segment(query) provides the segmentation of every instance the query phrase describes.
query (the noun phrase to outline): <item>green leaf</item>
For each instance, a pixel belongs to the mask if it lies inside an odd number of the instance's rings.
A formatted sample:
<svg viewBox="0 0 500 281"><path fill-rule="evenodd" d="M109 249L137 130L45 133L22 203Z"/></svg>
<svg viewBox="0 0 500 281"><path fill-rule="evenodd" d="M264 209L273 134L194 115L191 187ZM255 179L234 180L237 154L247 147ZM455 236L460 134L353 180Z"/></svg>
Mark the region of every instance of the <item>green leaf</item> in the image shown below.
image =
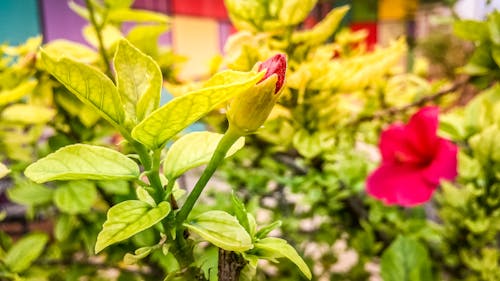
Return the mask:
<svg viewBox="0 0 500 281"><path fill-rule="evenodd" d="M104 0L105 4L111 9L122 8L128 8L133 5L134 0Z"/></svg>
<svg viewBox="0 0 500 281"><path fill-rule="evenodd" d="M109 25L105 25L101 30L104 48L106 50L110 53L114 53L114 49L116 45L123 37L123 35L120 30L116 26L107 24ZM83 35L86 40L95 48L99 48L99 40L93 26L89 24L83 28Z"/></svg>
<svg viewBox="0 0 500 281"><path fill-rule="evenodd" d="M381 275L384 281L395 281L406 280L411 281L434 280L432 276L430 261L427 249L418 242L400 235L382 255L381 262Z"/></svg>
<svg viewBox="0 0 500 281"><path fill-rule="evenodd" d="M319 132L314 132L316 133L310 134L306 129L301 129L294 134L292 142L294 146L300 154L307 158L312 158L318 155L322 151L321 140Z"/></svg>
<svg viewBox="0 0 500 281"><path fill-rule="evenodd" d="M169 204L166 202L161 202L157 207L153 207L147 203L137 200L129 200L120 203L110 208L107 215L107 219L103 226L103 228L98 235L95 247L95 252L98 253L108 246L126 239L144 230L149 228L157 223L167 216L171 209Z"/></svg>
<svg viewBox="0 0 500 281"><path fill-rule="evenodd" d="M479 162L476 158L470 157L463 151L461 149L458 154L458 170L460 177L467 179L471 179L471 180L476 178L480 175L481 171L481 166Z"/></svg>
<svg viewBox="0 0 500 281"><path fill-rule="evenodd" d="M98 181L97 184L105 193L110 194L123 195L127 195L130 191L130 185L128 181L122 180L109 180L107 181Z"/></svg>
<svg viewBox="0 0 500 281"><path fill-rule="evenodd" d="M84 103L94 108L107 120L116 126L122 123L125 115L122 103L117 89L111 80L103 73L92 67L68 58L63 58L55 59L46 52L42 50L42 61L46 69L50 73Z"/></svg>
<svg viewBox="0 0 500 281"><path fill-rule="evenodd" d="M276 9L279 14L279 20L287 25L295 25L299 24L304 21L316 4L318 0L305 0L293 1L287 0L289 1L282 1L282 7ZM272 3L273 1L269 1Z"/></svg>
<svg viewBox="0 0 500 281"><path fill-rule="evenodd" d="M247 213L245 206L241 200L239 200L239 199L233 191L231 196L232 200L232 204L233 210L237 219L241 226L243 226L247 232L247 233L251 234L252 232L250 228L250 225Z"/></svg>
<svg viewBox="0 0 500 281"><path fill-rule="evenodd" d="M67 57L79 62L84 63L90 64L95 63L100 59L99 54L94 50L90 48L85 45L75 42L62 39L57 39L59 40L54 40L44 45L44 51L49 54L53 57Z"/></svg>
<svg viewBox="0 0 500 281"><path fill-rule="evenodd" d="M33 261L39 257L43 250L48 240L48 236L43 233L32 233L34 234L29 234L19 240L13 247L9 249L3 261L8 268L9 268L11 272L21 272L29 268Z"/></svg>
<svg viewBox="0 0 500 281"><path fill-rule="evenodd" d="M125 40L120 40L114 59L114 66L116 73L118 90L120 94L126 113L133 119L135 124L143 119L159 107L162 83L162 76L159 66L149 57L144 54Z"/></svg>
<svg viewBox="0 0 500 281"><path fill-rule="evenodd" d="M4 90L0 91L0 106L2 106L20 99L26 95L32 92L38 83L34 80L30 80L22 83L12 89Z"/></svg>
<svg viewBox="0 0 500 281"><path fill-rule="evenodd" d="M255 236L257 237L255 238L261 239L267 237L268 234L273 230L281 226L282 224L283 223L279 220L270 224L259 229Z"/></svg>
<svg viewBox="0 0 500 281"><path fill-rule="evenodd" d="M169 22L169 17L163 14L154 12L153 11L143 10L133 9L135 10L129 9L118 9L114 10L111 10L108 15L108 19L111 21L120 22L118 23L125 22L149 22L162 23L164 24Z"/></svg>
<svg viewBox="0 0 500 281"><path fill-rule="evenodd" d="M100 180L123 179L133 179L139 177L139 169L136 163L122 154L114 150L108 148L83 144L76 144L64 147L28 166L25 171L25 175L32 180L39 183L55 180L74 180L83 179Z"/></svg>
<svg viewBox="0 0 500 281"><path fill-rule="evenodd" d="M135 250L134 254L128 253L126 253L123 260L125 264L130 265L137 263L140 259L142 259L146 257L151 253L152 249L152 247L146 246L147 247L142 247L136 250Z"/></svg>
<svg viewBox="0 0 500 281"><path fill-rule="evenodd" d="M485 45L481 45L475 49L469 61L463 68L466 73L470 75L486 75L493 69L497 67L491 55L491 46Z"/></svg>
<svg viewBox="0 0 500 281"><path fill-rule="evenodd" d="M223 134L208 132L194 132L185 135L173 143L167 153L163 166L166 177L170 180L174 180L188 170L201 165L206 164L209 162L216 149L219 142L222 138ZM244 139L242 136L234 143L225 156L227 157L231 156L244 146Z"/></svg>
<svg viewBox="0 0 500 281"><path fill-rule="evenodd" d="M334 9L329 12L324 19L317 24L311 29L302 31L298 31L292 34L292 41L295 43L303 43L309 45L315 45L320 44L324 42L330 38L338 27L342 19L350 8L346 5Z"/></svg>
<svg viewBox="0 0 500 281"><path fill-rule="evenodd" d="M245 229L241 226L236 218L228 213L227 212L215 210L216 211L211 211L205 212L183 224L186 227L191 231L199 235L204 239L218 247L228 251L243 252L252 248L253 247L251 238Z"/></svg>
<svg viewBox="0 0 500 281"><path fill-rule="evenodd" d="M136 195L139 200L148 204L154 207L156 206L156 203L154 199L148 192L146 189L140 186L139 185L136 189Z"/></svg>
<svg viewBox="0 0 500 281"><path fill-rule="evenodd" d="M29 206L33 206L42 205L48 203L52 201L54 191L51 189L39 184L26 180L16 180L16 183L14 187L7 190L7 195L10 200L16 203Z"/></svg>
<svg viewBox="0 0 500 281"><path fill-rule="evenodd" d="M61 184L57 188L54 193L54 202L57 207L62 211L66 213L72 214L85 213L89 212L91 208L98 196L96 188L93 182L85 181L72 181Z"/></svg>
<svg viewBox="0 0 500 281"><path fill-rule="evenodd" d="M133 129L132 135L135 139L153 149L161 148L169 139L188 126L199 119L212 110L218 105L247 90L257 83L264 73L245 72L229 71L225 71L217 74L209 80L204 88L186 94L174 99L151 114Z"/></svg>
<svg viewBox="0 0 500 281"><path fill-rule="evenodd" d="M254 244L255 248L251 252L252 254L260 257L264 259L268 259L275 262L275 259L284 257L287 258L294 263L309 280L313 277L307 265L297 252L292 246L288 244L286 240L278 238L272 237L268 237L259 241Z"/></svg>
<svg viewBox="0 0 500 281"><path fill-rule="evenodd" d="M157 43L160 36L168 30L168 26L164 24L156 24L154 25L138 25L133 27L128 33L126 37L130 43L139 49L146 54L151 56L156 59L159 55L159 48ZM173 63L171 60L167 63ZM157 62L161 64L160 60Z"/></svg>
<svg viewBox="0 0 500 281"><path fill-rule="evenodd" d="M15 104L5 108L2 112L1 117L3 121L8 122L26 124L44 124L52 120L56 113L57 112L53 109L42 106L33 105L25 104Z"/></svg>
<svg viewBox="0 0 500 281"><path fill-rule="evenodd" d="M488 37L488 28L485 22L481 22L472 20L462 20L453 22L453 30L456 35L461 38L466 40L475 41L485 41Z"/></svg>
<svg viewBox="0 0 500 281"><path fill-rule="evenodd" d="M498 46L493 46L492 49L492 57L495 62L500 69L500 45Z"/></svg>
<svg viewBox="0 0 500 281"><path fill-rule="evenodd" d="M67 239L70 235L74 227L77 223L75 217L75 216L70 215L62 213L59 216L54 227L54 232L55 238L59 241L63 241Z"/></svg>
<svg viewBox="0 0 500 281"><path fill-rule="evenodd" d="M0 179L4 177L8 174L10 173L10 171L4 164L0 162Z"/></svg>
<svg viewBox="0 0 500 281"><path fill-rule="evenodd" d="M500 45L500 12L496 10L497 11L494 11L489 15L487 23L488 23L489 32L491 40L494 44L499 45Z"/></svg>

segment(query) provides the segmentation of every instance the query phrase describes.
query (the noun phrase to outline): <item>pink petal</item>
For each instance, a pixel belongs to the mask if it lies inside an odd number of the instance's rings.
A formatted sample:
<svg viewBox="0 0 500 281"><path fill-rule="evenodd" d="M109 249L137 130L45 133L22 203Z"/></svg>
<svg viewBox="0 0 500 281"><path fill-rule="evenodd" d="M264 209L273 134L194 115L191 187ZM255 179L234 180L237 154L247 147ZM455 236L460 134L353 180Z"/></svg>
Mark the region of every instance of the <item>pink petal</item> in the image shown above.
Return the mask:
<svg viewBox="0 0 500 281"><path fill-rule="evenodd" d="M275 73L278 77L276 84L275 93L277 93L282 87L284 83L287 65L286 55L282 54L276 54L276 55L268 59L262 63L259 67L259 72L266 68L266 72L263 78L259 82L265 80Z"/></svg>
<svg viewBox="0 0 500 281"><path fill-rule="evenodd" d="M425 107L421 109L411 117L406 127L406 135L411 146L421 155L429 158L433 156L437 148L438 142L437 132L439 109L436 107Z"/></svg>
<svg viewBox="0 0 500 281"><path fill-rule="evenodd" d="M379 147L382 155L383 162L386 163L390 162L421 163L422 161L422 156L416 151L413 148L409 143L407 139L406 128L403 124L393 124L382 132L380 139Z"/></svg>
<svg viewBox="0 0 500 281"><path fill-rule="evenodd" d="M435 157L431 163L423 172L423 174L427 181L432 184L438 185L440 179L453 180L457 175L457 155L458 149L456 145L449 141L441 138L439 140L438 146Z"/></svg>
<svg viewBox="0 0 500 281"><path fill-rule="evenodd" d="M381 200L386 204L390 205L397 204L403 206L410 207L427 202L431 197L436 186L429 185L420 172L422 171L415 166L405 165L383 164L370 175L367 180L367 192L371 195Z"/></svg>

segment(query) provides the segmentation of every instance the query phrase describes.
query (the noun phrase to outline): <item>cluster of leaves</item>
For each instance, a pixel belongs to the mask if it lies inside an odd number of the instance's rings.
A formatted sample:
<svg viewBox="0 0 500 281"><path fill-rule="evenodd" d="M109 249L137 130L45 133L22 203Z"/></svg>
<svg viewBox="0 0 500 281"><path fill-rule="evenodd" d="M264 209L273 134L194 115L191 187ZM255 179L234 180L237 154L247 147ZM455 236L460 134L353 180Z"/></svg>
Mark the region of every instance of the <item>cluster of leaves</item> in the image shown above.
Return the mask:
<svg viewBox="0 0 500 281"><path fill-rule="evenodd" d="M442 223L440 230L441 241L438 248L446 267L458 278L465 280L471 280L479 276L479 280L497 280L500 276L498 268L500 261L500 252L497 238L499 234L498 224L500 219L499 211L500 161L498 150L498 138L500 131L498 114L494 113L500 107L500 87L496 85L477 96L462 111L456 111L443 117L443 131L451 135L455 140L463 145L458 157L459 163L459 177L456 184L444 184L438 199L438 213Z"/></svg>
<svg viewBox="0 0 500 281"><path fill-rule="evenodd" d="M231 69L247 70L264 57L277 52L287 52L290 66L283 96L259 134L248 140L248 145L225 165L225 178L250 202L257 205L274 219L282 220L282 236L303 251L314 265L316 276L325 278L366 279L369 275L365 267L367 263L378 261L385 249L394 249L384 256L382 264L383 276L389 280L401 280L411 275L412 280L429 280L432 276L426 243L436 243L438 233L433 223L428 222L424 208L416 208L410 211L395 207L387 207L365 196L364 191L365 180L378 157L375 147L381 127L400 118L404 119L413 107L421 105L446 84L442 80L431 84L423 78L402 69L400 62L406 54L406 44L402 39L368 53L363 43L365 33L337 29L348 7L335 8L311 29L305 30L299 28L309 13L304 11L316 5L316 1L288 1L244 2L227 0L226 4L232 21L239 31L228 40L222 62ZM355 264L340 270L331 268L339 258L333 249L335 241L346 241L349 248L357 252ZM289 270L287 263L281 263L278 277L264 272L259 278L273 278L277 280L300 280L300 276ZM213 114L206 120L215 127L224 128L225 124ZM409 267L385 266L394 262L401 265L397 259L402 255L408 258ZM447 104L454 99L440 99L440 104ZM409 257L405 247L416 249ZM282 16L285 9L290 16ZM387 248L395 240L396 246ZM411 267L415 268L414 273L408 272ZM315 247L322 250L307 251Z"/></svg>
<svg viewBox="0 0 500 281"><path fill-rule="evenodd" d="M443 260L444 271L461 280L497 280L500 276L498 268L500 261L500 252L498 242L499 230L496 226L499 221L500 158L498 152L498 138L500 131L500 122L497 111L500 107L500 88L498 84L500 67L498 38L500 22L500 13L496 10L483 22L466 20L456 22L454 29L458 36L473 41L476 48L469 61L462 70L471 75L478 86L487 88L476 97L464 108L443 116L441 127L443 132L463 146L458 156L459 164L458 168L459 176L455 184L445 184L437 198L439 219L443 221L439 231L442 240L437 244L438 254Z"/></svg>
<svg viewBox="0 0 500 281"><path fill-rule="evenodd" d="M245 278L252 279L259 259L275 260L284 257L295 263L307 278L312 278L308 267L294 249L283 239L266 237L280 223L274 223L258 229L254 218L247 213L243 204L233 197L235 217L224 211L212 210L188 217L200 193L221 161L242 147L244 142L240 134L229 133L225 135L205 132L187 134L173 143L165 154L164 148L177 134L220 104L247 91L263 78L264 73L254 72L224 71L215 75L200 88L160 106L163 78L161 66L154 60L156 53L147 54L122 37L115 25L127 20L164 22L165 17L154 13L129 9L130 3L121 1L87 2L87 11L72 2L71 7L93 24L84 30L84 35L99 48L99 54L87 47L72 42L58 41L45 45L39 55L37 70L48 78L48 73L58 81L50 80L50 87L59 87L65 93L61 114L79 117L86 128L95 125L101 118L111 125L110 130L118 131L124 140L120 147L121 152L109 148L117 143L101 143L91 138L78 137L75 141L57 141L57 150L45 156L35 155L39 160L27 167L24 173L31 181L19 178L8 193L10 200L29 206L32 214L39 214L42 209L56 217L53 231L57 243L50 244L46 234L31 234L14 243L6 236L2 236L1 271L3 279L44 278L50 280L61 278L60 272L77 277L82 276L106 278L99 269L121 268L120 278L139 279L145 276L170 280L217 279L217 256L210 255L213 251L201 251L200 258L194 256L193 248L203 239L224 251L235 253L242 262ZM185 200L175 181L188 170L209 163L205 171ZM157 30L160 26L138 27L141 32L132 30L127 36L151 35L147 28ZM139 270L127 269L120 261L126 264L139 263ZM81 112L83 108L90 109L92 120L86 119L89 114ZM92 258L94 251L103 255L94 262ZM107 57L114 54L112 71ZM156 50L155 46L146 45L147 51ZM2 176L10 171L2 165ZM274 93L276 77L271 84ZM146 43L141 36L141 47Z"/></svg>
<svg viewBox="0 0 500 281"><path fill-rule="evenodd" d="M120 138L112 128L89 104L83 103L49 74L38 52L42 39L38 37L27 40L25 44L18 46L1 45L0 92L0 158L7 166L2 165L1 173L3 183L10 186L6 194L9 201L25 206L28 221L45 221L54 226L51 233L53 239L42 233L27 236L13 244L11 238L2 233L1 240L2 279L33 276L54 280L67 276L98 276L100 271L119 266L123 255L130 249L142 246L155 239L155 231L141 233L127 245L112 250L106 261L95 263L88 260L93 255L96 238L110 206L135 196L135 191L128 180L109 181L105 179L98 181L58 181L48 186L29 181L20 174L28 164L68 144L83 142L108 146L117 144ZM178 64L182 59L174 55L170 49L161 49L158 44L158 36L168 29L168 17L154 12L130 9L132 1L90 1L94 9L93 22L88 11L70 1L70 7L89 20L89 24L84 30L84 36L94 49L78 43L64 40L56 40L43 45L45 52L55 57L65 56L105 71L107 56L114 54L118 41L123 36L120 29L125 22L136 22L135 26L126 34L129 39L136 42L149 54L159 61L166 80L175 81L175 72ZM11 224L22 224L18 213L2 213L2 219ZM124 271L123 276L139 276L143 273ZM161 73L158 73L156 86L159 90L162 84ZM126 153L131 148L126 145L120 145L120 149ZM110 31L115 36L103 36L104 29ZM107 41L99 41L105 37Z"/></svg>

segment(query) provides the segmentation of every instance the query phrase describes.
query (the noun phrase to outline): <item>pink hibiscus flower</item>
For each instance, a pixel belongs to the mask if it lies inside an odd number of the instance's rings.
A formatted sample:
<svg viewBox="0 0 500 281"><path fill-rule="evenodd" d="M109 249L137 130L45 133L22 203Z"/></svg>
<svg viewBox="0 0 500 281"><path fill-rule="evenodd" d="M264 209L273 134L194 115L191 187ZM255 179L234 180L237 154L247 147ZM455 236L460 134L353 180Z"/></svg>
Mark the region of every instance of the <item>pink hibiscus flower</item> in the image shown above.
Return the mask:
<svg viewBox="0 0 500 281"><path fill-rule="evenodd" d="M438 186L441 179L452 180L457 176L457 146L448 140L437 136L439 108L435 107L424 107L414 114L406 125L399 123L390 126L382 132L379 147L382 157L381 165L367 178L367 193L389 205L395 204L408 207L424 203L430 199L434 191Z"/></svg>

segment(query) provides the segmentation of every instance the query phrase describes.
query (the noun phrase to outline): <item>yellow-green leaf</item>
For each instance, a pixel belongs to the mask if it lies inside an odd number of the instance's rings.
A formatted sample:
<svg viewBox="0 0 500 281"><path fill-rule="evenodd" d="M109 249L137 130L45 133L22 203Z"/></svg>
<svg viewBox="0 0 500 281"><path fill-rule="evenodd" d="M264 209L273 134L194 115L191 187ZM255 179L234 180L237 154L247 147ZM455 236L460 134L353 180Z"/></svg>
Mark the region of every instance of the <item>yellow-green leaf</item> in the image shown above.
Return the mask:
<svg viewBox="0 0 500 281"><path fill-rule="evenodd" d="M90 48L85 45L75 42L62 39L58 39L50 42L44 45L44 51L51 55L53 57L67 57L79 62L91 64L99 60L99 56L97 52Z"/></svg>
<svg viewBox="0 0 500 281"><path fill-rule="evenodd" d="M216 210L205 212L183 224L186 227L191 231L199 235L206 240L216 246L225 250L239 252L244 252L254 247L250 236L245 229L241 226L236 218L226 212Z"/></svg>
<svg viewBox="0 0 500 281"><path fill-rule="evenodd" d="M129 21L138 22L146 22L165 23L169 23L169 17L163 14L154 12L153 11L143 10L133 9L135 10L129 9L117 9L115 10L111 10L108 15L108 19L112 21L120 22L131 22Z"/></svg>
<svg viewBox="0 0 500 281"><path fill-rule="evenodd" d="M109 52L113 54L112 48L124 37L120 30L116 27L112 25L105 25L101 31L102 35L104 48ZM91 25L86 25L83 30L83 36L93 47L98 48L99 46L99 41L96 34L94 27Z"/></svg>
<svg viewBox="0 0 500 281"><path fill-rule="evenodd" d="M0 162L0 179L4 177L8 174L10 173L10 171L4 164Z"/></svg>
<svg viewBox="0 0 500 281"><path fill-rule="evenodd" d="M32 92L36 85L37 85L37 81L35 80L31 80L20 84L14 88L13 89L5 90L0 91L0 106L16 101L20 99L24 96Z"/></svg>
<svg viewBox="0 0 500 281"><path fill-rule="evenodd" d="M98 235L95 247L95 252L98 253L108 246L126 239L144 230L149 228L157 223L167 216L171 209L169 204L166 202L161 202L157 207L153 207L147 203L137 200L129 200L120 203L110 208L107 215L107 219L103 226L103 228Z"/></svg>
<svg viewBox="0 0 500 281"><path fill-rule="evenodd" d="M25 175L32 180L39 183L55 180L74 180L83 179L100 180L123 179L133 179L139 177L139 169L136 163L122 154L114 150L108 148L83 144L76 144L64 147L28 166L25 171Z"/></svg>
<svg viewBox="0 0 500 281"><path fill-rule="evenodd" d="M153 111L159 107L162 83L162 75L159 67L154 60L150 57L144 54L125 40L120 40L114 59L114 65L116 73L118 90L126 112L134 120L134 124L143 119Z"/></svg>
<svg viewBox="0 0 500 281"><path fill-rule="evenodd" d="M83 102L98 110L103 117L113 124L117 125L122 123L125 115L122 103L117 89L111 80L103 73L92 67L68 58L62 58L56 59L42 50L42 60L46 69Z"/></svg>
<svg viewBox="0 0 500 281"><path fill-rule="evenodd" d="M54 193L54 202L58 208L62 211L66 213L72 214L85 213L89 212L94 203L98 196L96 187L91 181L73 181L67 182L58 186Z"/></svg>
<svg viewBox="0 0 500 281"><path fill-rule="evenodd" d="M313 277L312 276L310 269L294 248L288 244L286 240L280 238L270 237L262 239L255 243L255 247L252 251L252 253L262 258L272 260L283 257L287 258L294 263L309 280Z"/></svg>
<svg viewBox="0 0 500 281"><path fill-rule="evenodd" d="M10 248L3 260L4 263L11 272L21 272L29 268L33 261L38 258L41 254L48 240L48 236L44 233L33 233L27 235L16 242L12 248Z"/></svg>
<svg viewBox="0 0 500 281"><path fill-rule="evenodd" d="M295 32L292 36L292 41L295 43L304 43L310 45L314 45L319 44L327 40L335 31L338 27L342 19L345 15L349 9L349 6L341 6L330 11L325 18L311 29L302 31Z"/></svg>
<svg viewBox="0 0 500 281"><path fill-rule="evenodd" d="M175 98L167 104L156 110L134 128L131 135L138 141L153 149L160 148L171 138L188 126L199 119L212 110L219 104L247 90L257 83L262 76L263 72L259 73L251 72L225 71L217 74L208 81L204 88L191 92L179 97Z"/></svg>
<svg viewBox="0 0 500 281"><path fill-rule="evenodd" d="M169 180L174 180L188 170L195 167L208 163L214 153L219 142L223 136L223 134L208 132L194 132L183 136L174 143L169 149L164 162L164 173ZM231 156L244 146L244 138L240 137L232 146L227 153L226 157Z"/></svg>
<svg viewBox="0 0 500 281"><path fill-rule="evenodd" d="M318 0L287 0L282 2L282 6L279 10L279 20L287 25L296 25L304 21L316 4Z"/></svg>
<svg viewBox="0 0 500 281"><path fill-rule="evenodd" d="M154 24L152 25L137 25L130 29L126 37L129 42L137 48L146 54L153 57L157 62L161 64L161 62L155 59L159 56L159 48L158 44L152 42L158 42L158 38L164 33L168 30L168 25L164 24ZM175 63L174 61L170 60L166 62L170 64Z"/></svg>
<svg viewBox="0 0 500 281"><path fill-rule="evenodd" d="M14 104L4 109L0 117L6 122L18 123L27 124L43 124L48 122L52 120L56 113L57 112L53 109L41 106L26 104Z"/></svg>

